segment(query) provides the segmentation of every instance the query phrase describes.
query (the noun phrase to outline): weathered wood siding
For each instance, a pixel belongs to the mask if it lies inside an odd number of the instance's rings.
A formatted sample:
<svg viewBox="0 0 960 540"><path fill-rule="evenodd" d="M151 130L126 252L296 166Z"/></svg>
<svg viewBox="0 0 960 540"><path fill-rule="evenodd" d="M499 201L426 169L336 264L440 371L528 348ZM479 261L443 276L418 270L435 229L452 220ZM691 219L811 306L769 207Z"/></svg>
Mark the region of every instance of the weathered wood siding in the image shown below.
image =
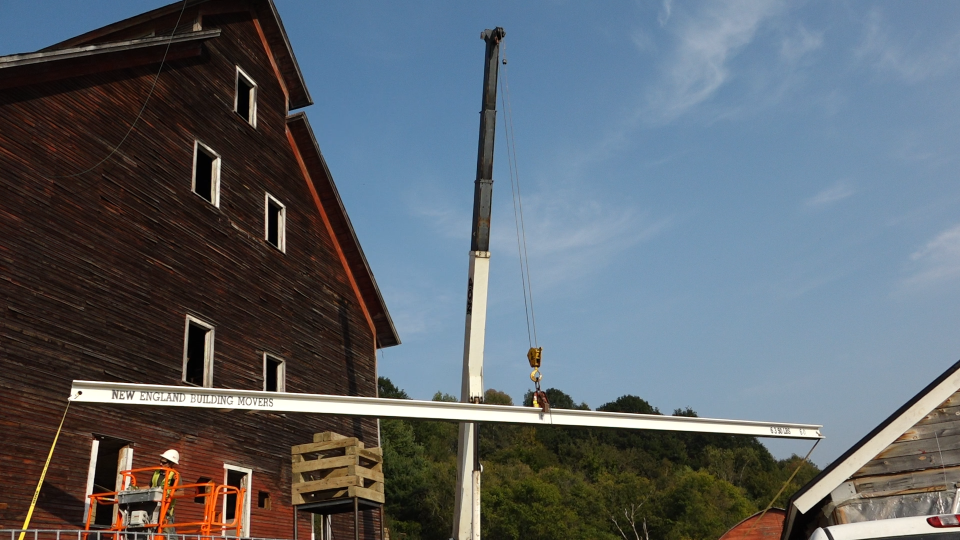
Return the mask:
<svg viewBox="0 0 960 540"><path fill-rule="evenodd" d="M857 490L862 496L881 496L921 491L943 490L946 486L952 489L954 483L960 481L960 393L955 393L949 398L866 464L853 475ZM945 477L948 484L944 485Z"/></svg>
<svg viewBox="0 0 960 540"><path fill-rule="evenodd" d="M221 37L206 42L202 56L166 64L138 126L110 159L90 172L69 177L98 163L123 137L147 96L157 64L0 91L0 397L0 487L0 528L20 527L74 378L180 385L185 321L188 313L215 325L214 387L263 389L263 352L285 359L287 391L372 396L376 393L375 343L372 331L290 146L286 132L287 101L250 13L223 13L202 17L203 28L221 27ZM74 405L68 415L31 526L39 529L81 526L91 446L95 433L133 441L135 468L156 465L158 454L169 447L181 451L184 481L206 477L223 482L225 463L253 469L251 535L259 537L292 537L290 447L328 430L359 437L369 446L379 445L375 420L201 410ZM206 144L222 156L219 209L191 192L194 140ZM235 71L237 64L258 83L256 130L233 111ZM264 192L286 204L286 254L264 241ZM177 508L179 521L198 511L201 505L182 501ZM365 515L365 538L379 531L379 515ZM352 534L352 516L334 519L338 534ZM256 508L259 491L270 493L271 509ZM309 516L302 516L300 533L309 536Z"/></svg>
<svg viewBox="0 0 960 540"><path fill-rule="evenodd" d="M952 506L960 476L960 393L955 393L866 463L830 496L824 507L817 511L822 514L817 522L823 524L845 523L946 512Z"/></svg>

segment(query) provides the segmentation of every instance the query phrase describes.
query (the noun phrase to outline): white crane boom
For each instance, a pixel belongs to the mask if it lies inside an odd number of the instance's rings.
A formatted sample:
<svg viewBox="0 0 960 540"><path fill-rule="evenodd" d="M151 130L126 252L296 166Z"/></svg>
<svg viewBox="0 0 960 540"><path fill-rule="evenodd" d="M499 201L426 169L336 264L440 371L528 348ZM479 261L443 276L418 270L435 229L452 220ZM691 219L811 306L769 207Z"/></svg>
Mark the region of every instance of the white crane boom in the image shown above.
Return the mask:
<svg viewBox="0 0 960 540"><path fill-rule="evenodd" d="M461 400L465 403L483 403L483 361L490 254L489 247L491 218L497 87L500 43L505 34L502 27L482 31L481 37L486 43L483 86L472 224L471 245L467 295ZM457 484L452 537L458 540L480 540L480 482L481 470L478 453L478 430L476 425L462 422L459 427Z"/></svg>

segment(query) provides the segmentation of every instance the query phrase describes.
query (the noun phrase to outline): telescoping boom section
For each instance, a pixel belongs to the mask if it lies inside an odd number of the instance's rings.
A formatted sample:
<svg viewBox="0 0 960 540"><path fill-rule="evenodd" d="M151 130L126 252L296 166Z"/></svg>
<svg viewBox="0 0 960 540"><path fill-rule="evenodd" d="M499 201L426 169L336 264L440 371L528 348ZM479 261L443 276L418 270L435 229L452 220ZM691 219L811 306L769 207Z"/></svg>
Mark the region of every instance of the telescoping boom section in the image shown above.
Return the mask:
<svg viewBox="0 0 960 540"><path fill-rule="evenodd" d="M556 409L546 413L539 409L527 407L310 394L104 382L73 381L70 399L77 403L95 403L121 405L164 406L290 412L344 416L420 419L460 422L478 422L677 431L743 435L761 437L801 439L821 439L821 425L720 419Z"/></svg>

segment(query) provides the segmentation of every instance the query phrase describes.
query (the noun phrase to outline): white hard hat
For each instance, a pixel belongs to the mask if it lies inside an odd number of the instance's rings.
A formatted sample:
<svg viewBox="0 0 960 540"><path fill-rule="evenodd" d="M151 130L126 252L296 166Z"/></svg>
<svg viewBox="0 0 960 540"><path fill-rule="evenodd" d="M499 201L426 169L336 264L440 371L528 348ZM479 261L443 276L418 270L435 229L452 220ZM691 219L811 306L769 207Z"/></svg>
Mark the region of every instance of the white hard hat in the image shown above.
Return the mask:
<svg viewBox="0 0 960 540"><path fill-rule="evenodd" d="M173 449L169 449L162 454L161 453L161 457L175 464L179 465L179 452Z"/></svg>

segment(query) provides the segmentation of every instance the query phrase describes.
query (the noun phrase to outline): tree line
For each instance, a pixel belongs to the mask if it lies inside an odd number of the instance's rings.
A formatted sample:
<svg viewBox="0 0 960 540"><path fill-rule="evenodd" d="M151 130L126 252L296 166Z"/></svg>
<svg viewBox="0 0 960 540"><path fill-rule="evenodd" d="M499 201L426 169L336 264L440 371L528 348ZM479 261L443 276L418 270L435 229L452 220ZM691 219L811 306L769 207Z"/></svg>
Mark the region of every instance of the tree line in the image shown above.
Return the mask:
<svg viewBox="0 0 960 540"><path fill-rule="evenodd" d="M481 512L484 538L538 540L543 539L716 540L733 525L767 506L796 468L801 469L773 505L784 508L787 498L820 471L797 455L779 461L754 437L691 433L493 424L480 426L480 459L483 466ZM381 441L384 457L386 523L392 540L445 540L450 537L454 509L458 427L456 423L383 418L381 422ZM595 409L601 411L652 414L663 414L640 396L624 395ZM586 404L553 387L545 391L553 408L590 410ZM410 399L387 378L379 378L380 397ZM485 392L485 404L515 405L510 395L493 389ZM698 414L689 408L673 410L673 415L694 417ZM434 401L458 401L453 395L437 392ZM527 391L522 404L531 407L532 393Z"/></svg>

